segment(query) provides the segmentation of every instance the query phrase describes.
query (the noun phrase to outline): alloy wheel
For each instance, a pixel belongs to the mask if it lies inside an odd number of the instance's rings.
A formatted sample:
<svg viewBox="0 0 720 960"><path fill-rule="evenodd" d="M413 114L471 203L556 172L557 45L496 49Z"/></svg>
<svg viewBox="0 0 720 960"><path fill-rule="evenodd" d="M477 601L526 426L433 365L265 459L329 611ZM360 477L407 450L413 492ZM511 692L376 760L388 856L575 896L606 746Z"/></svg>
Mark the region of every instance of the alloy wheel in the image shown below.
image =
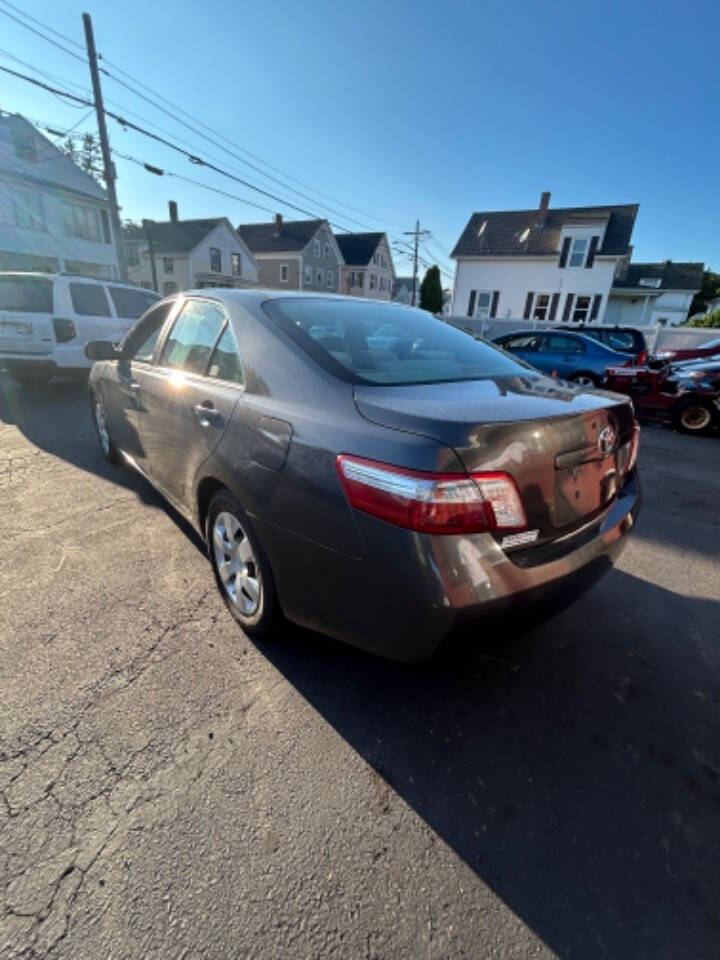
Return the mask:
<svg viewBox="0 0 720 960"><path fill-rule="evenodd" d="M246 532L236 517L227 511L218 513L214 523L212 536L214 556L219 577L228 596L232 602L244 616L253 616L259 608L262 595L262 582L258 565L249 539Z"/></svg>
<svg viewBox="0 0 720 960"><path fill-rule="evenodd" d="M709 410L703 406L699 405L692 405L683 410L680 419L681 424L686 430L695 431L703 430L709 426L711 419L711 415Z"/></svg>
<svg viewBox="0 0 720 960"><path fill-rule="evenodd" d="M574 383L581 386L589 386L591 387L596 386L594 380L590 377L586 375L579 375L573 378L572 378Z"/></svg>

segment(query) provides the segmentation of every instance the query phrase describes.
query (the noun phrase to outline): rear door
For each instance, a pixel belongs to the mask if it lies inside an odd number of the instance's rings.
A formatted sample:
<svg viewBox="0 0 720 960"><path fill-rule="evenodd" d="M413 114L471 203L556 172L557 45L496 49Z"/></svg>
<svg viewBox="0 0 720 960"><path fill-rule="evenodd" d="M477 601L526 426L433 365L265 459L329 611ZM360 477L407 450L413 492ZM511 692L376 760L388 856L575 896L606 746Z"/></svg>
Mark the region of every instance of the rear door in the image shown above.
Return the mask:
<svg viewBox="0 0 720 960"><path fill-rule="evenodd" d="M143 413L141 428L142 443L148 458L150 475L169 497L188 509L194 494L194 478L199 467L210 455L220 441L243 389L243 379L237 345L225 310L219 302L209 299L191 298L186 300L162 346L158 363L143 379L141 390Z"/></svg>
<svg viewBox="0 0 720 960"><path fill-rule="evenodd" d="M556 372L560 378L567 378L582 368L582 362L587 347L581 340L570 335L559 333L547 333L543 335L541 349L545 363L543 369L549 372Z"/></svg>
<svg viewBox="0 0 720 960"><path fill-rule="evenodd" d="M107 292L103 284L79 280L68 281L68 291L73 315L69 318L75 325L79 342L83 347L88 342L94 340L102 340L114 342L121 340L124 333L123 329L113 314Z"/></svg>
<svg viewBox="0 0 720 960"><path fill-rule="evenodd" d="M151 291L128 286L108 284L107 289L123 334L129 331L137 319L141 316L155 303L160 299L158 295Z"/></svg>
<svg viewBox="0 0 720 960"><path fill-rule="evenodd" d="M49 355L53 353L55 342L53 327L54 299L54 279L18 274L1 274L0 279L0 353L13 354Z"/></svg>

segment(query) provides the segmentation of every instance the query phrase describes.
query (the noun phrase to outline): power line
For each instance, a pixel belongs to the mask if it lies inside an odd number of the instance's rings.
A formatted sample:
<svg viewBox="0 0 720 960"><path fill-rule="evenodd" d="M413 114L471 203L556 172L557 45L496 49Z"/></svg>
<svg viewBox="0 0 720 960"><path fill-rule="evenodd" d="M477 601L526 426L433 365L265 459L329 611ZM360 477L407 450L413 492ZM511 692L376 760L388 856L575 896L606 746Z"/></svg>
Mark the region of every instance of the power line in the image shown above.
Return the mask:
<svg viewBox="0 0 720 960"><path fill-rule="evenodd" d="M5 6L10 8L27 19L73 45L84 52L85 49L81 43L56 30L45 23L28 14L7 0L0 0Z"/></svg>
<svg viewBox="0 0 720 960"><path fill-rule="evenodd" d="M5 9L0 8L0 12L37 36L45 40L81 62L86 63L86 58L68 49L68 48L44 34Z"/></svg>

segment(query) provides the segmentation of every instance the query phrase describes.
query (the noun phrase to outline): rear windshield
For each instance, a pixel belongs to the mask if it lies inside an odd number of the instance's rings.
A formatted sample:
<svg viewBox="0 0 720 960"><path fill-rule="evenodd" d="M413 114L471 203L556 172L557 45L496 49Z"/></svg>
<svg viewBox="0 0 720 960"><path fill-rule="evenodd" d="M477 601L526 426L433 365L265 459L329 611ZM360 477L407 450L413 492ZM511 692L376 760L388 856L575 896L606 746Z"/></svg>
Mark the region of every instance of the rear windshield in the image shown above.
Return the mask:
<svg viewBox="0 0 720 960"><path fill-rule="evenodd" d="M631 331L613 330L603 333L603 339L607 345L616 350L621 351L640 352L644 345L641 345L642 335Z"/></svg>
<svg viewBox="0 0 720 960"><path fill-rule="evenodd" d="M153 304L160 298L156 294L135 289L115 286L108 287L118 318L137 319Z"/></svg>
<svg viewBox="0 0 720 960"><path fill-rule="evenodd" d="M329 371L354 382L384 384L411 384L470 380L496 376L514 376L527 373L527 367L487 343L436 318L425 311L397 304L315 298L299 299L289 298L267 301L263 308L288 334Z"/></svg>
<svg viewBox="0 0 720 960"><path fill-rule="evenodd" d="M30 277L6 277L0 277L0 310L13 311L28 313L53 313L53 282L49 279Z"/></svg>

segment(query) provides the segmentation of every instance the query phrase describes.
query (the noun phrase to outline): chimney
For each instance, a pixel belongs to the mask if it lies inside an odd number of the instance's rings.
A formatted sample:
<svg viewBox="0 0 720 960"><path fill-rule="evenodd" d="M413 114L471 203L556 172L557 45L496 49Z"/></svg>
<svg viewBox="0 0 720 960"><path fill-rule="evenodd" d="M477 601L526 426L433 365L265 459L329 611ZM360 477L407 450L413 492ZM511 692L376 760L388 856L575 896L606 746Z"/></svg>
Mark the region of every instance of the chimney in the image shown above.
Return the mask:
<svg viewBox="0 0 720 960"><path fill-rule="evenodd" d="M172 200L168 202L170 221L174 223L178 223L178 209L176 201Z"/></svg>
<svg viewBox="0 0 720 960"><path fill-rule="evenodd" d="M282 214L276 212L275 217L275 226L276 234L278 234L282 231L283 225L283 219Z"/></svg>
<svg viewBox="0 0 720 960"><path fill-rule="evenodd" d="M544 226L547 216L551 194L549 191L545 191L541 195L538 211L537 226Z"/></svg>

